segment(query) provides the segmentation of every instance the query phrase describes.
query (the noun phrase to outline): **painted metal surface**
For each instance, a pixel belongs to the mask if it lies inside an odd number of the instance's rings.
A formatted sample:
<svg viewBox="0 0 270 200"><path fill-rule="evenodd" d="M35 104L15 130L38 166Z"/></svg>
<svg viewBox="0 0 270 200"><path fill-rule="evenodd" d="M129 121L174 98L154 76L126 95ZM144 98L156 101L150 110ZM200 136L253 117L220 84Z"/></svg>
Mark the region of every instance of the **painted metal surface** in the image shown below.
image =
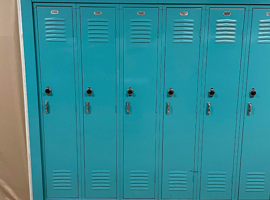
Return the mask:
<svg viewBox="0 0 270 200"><path fill-rule="evenodd" d="M245 8L210 8L209 14L207 58L205 97L205 109L204 118L203 137L202 160L201 189L200 199L231 199L232 175L234 165L233 161L234 155L237 112L238 100L239 75L241 63L242 43L242 37L245 12ZM215 93L212 98L207 92L213 87Z"/></svg>
<svg viewBox="0 0 270 200"><path fill-rule="evenodd" d="M59 0L56 2L61 2L84 3L97 3L95 4L102 3L131 3L150 4L168 4L172 3L177 4L216 4L227 5L225 4L237 5L241 4L246 5L251 4L255 5L262 4L270 4L270 2L267 0L256 0L258 1L250 0L225 0L227 1L221 0L168 0L132 0L132 2L129 0L78 0L80 1L72 0ZM32 0L32 2L55 2L55 0Z"/></svg>
<svg viewBox="0 0 270 200"><path fill-rule="evenodd" d="M195 131L197 108L197 92L200 52L202 8L167 8L166 11L166 41L165 46L166 50L165 55L165 76L164 99L164 119L163 142L163 160L162 193L162 198L166 198L189 199L193 198L193 183L195 148ZM169 108L169 114L165 111ZM171 96L172 89L174 92Z"/></svg>
<svg viewBox="0 0 270 200"><path fill-rule="evenodd" d="M117 145L116 141L117 133L117 120L116 116L117 96L117 90L116 46L116 7L80 7L80 25L82 54L83 88L84 116L84 134L85 174L85 189L87 198L116 198L116 151ZM90 86L92 93L87 94L87 90ZM89 101L89 109L87 114L86 105ZM103 120L106 125L101 125Z"/></svg>
<svg viewBox="0 0 270 200"><path fill-rule="evenodd" d="M270 163L269 159L263 159L268 157L270 152L269 147L270 138L269 135L270 126L268 120L269 110L267 104L268 99L270 98L269 93L269 84L270 86L269 77L270 71L268 67L270 62L268 54L270 50L270 8L263 9L257 8L253 10L250 46L250 51L248 69L248 73L246 93L244 125L242 149L241 175L240 180L239 199L269 199L270 191L269 193L270 181L269 177L270 171L269 169ZM253 98L250 92L253 87L256 91L256 94ZM248 104L251 105L250 115L248 117Z"/></svg>
<svg viewBox="0 0 270 200"><path fill-rule="evenodd" d="M43 128L43 137L44 151L43 153L45 166L44 166L46 189L48 198L71 197L78 197L78 171L77 167L78 163L77 146L77 122L75 93L74 56L73 21L72 7L37 7L37 27L38 35L39 57L40 80L42 110ZM49 92L49 88L45 89L46 87L50 87L52 92ZM58 11L57 15L52 11ZM46 103L48 107L46 111Z"/></svg>
<svg viewBox="0 0 270 200"><path fill-rule="evenodd" d="M34 22L34 15L31 0L27 0L22 2L21 3L22 27L22 34L23 41L20 42L23 46L24 59L21 60L25 65L25 74L26 84L25 93L27 93L27 105L28 109L25 109L25 115L28 116L29 135L30 151L31 152L27 152L30 160L31 166L31 172L28 174L32 176L32 185L31 185L33 193L33 199L39 199L43 200L44 193L42 172L43 164L42 166L41 139L40 132L41 128L40 124L39 105L37 77L36 56L36 48L34 39L34 24L29 22Z"/></svg>
<svg viewBox="0 0 270 200"><path fill-rule="evenodd" d="M234 163L235 138L240 137L235 130L238 128L237 120L241 119L238 113L238 91L240 74L241 48L250 46L246 100L240 103L245 105L245 119L243 137L239 199L269 199L268 160L262 158L268 155L267 118L266 100L267 96L268 30L268 7L261 6L253 9L251 41L244 44L242 40L242 34L246 8L238 6L224 7L213 6L208 13L204 11L205 6L186 5L179 9L176 5L164 6L164 11L156 3L166 3L161 1L132 1L132 3L155 3L146 6L136 4L122 5L119 13L117 4L82 4L75 9L75 4L51 3L34 4L37 19L36 34L38 67L35 61L33 16L31 1L22 1L28 99L33 177L34 199L125 199L159 199L163 198L180 199L238 199L231 195L236 193L232 187L235 178L232 171L240 172ZM189 20L183 28L193 27L192 34L188 31L181 32L175 24L182 23L174 21L184 18ZM164 73L159 78L159 62L164 59ZM197 182L197 167L202 165L201 182ZM226 4L252 4L256 2L227 1ZM206 70L198 68L202 58L207 60ZM249 98L249 92L254 87L258 93L253 98ZM117 66L118 58L123 64L123 72L119 72ZM48 97L44 91L49 85L53 93ZM130 86L135 91L130 98L127 94L127 90ZM216 91L211 99L207 93L211 87ZM198 163L194 154L202 154L202 163ZM188 3L208 4L214 1L194 1ZM205 87L198 82L205 72ZM204 15L210 17L206 24L200 24ZM195 139L197 129L202 131L202 138ZM170 87L175 91L172 97L167 96L167 92ZM91 96L85 93L88 86L94 90ZM203 117L196 119L196 113L203 109ZM121 106L117 105L117 95L121 93ZM170 102L169 115L166 115L166 102ZM248 103L251 103L251 114L247 117ZM200 36L207 34L207 39L200 42ZM48 115L45 111L45 101L48 101ZM210 114L206 115L208 101L210 105ZM126 113L126 102L129 102L129 114ZM89 102L89 115L86 111L86 102ZM162 39L164 55L159 47ZM123 73L123 77L117 80L118 74ZM117 117L116 111L121 113L121 119ZM196 187L201 187L200 194L196 191ZM122 55L117 46L122 45ZM159 108L158 99L163 100ZM199 32L206 25L205 32ZM161 128L164 116L164 130ZM270 2L257 1L256 4ZM118 17L124 15L120 23ZM158 90L162 87L164 95ZM201 94L205 92L205 101ZM217 0L216 4L225 3ZM109 0L106 3L117 3ZM120 81L123 87L119 90ZM42 168L41 159L45 162ZM161 19L165 19L161 27ZM117 138L117 130L121 131ZM201 140L203 145L199 149ZM180 4L185 2L176 1ZM77 19L78 24L73 22ZM106 28L102 31L100 27Z"/></svg>
<svg viewBox="0 0 270 200"><path fill-rule="evenodd" d="M123 7L124 18L123 31L124 36L123 40L124 56L123 54L124 68L124 89L123 87L125 110L127 109L126 102L130 102L129 110L129 114L124 110L124 189L124 198L154 198L156 169L155 168L156 141L157 123L157 80L158 52L159 8L135 7L136 8ZM130 97L127 92L130 86L135 91Z"/></svg>

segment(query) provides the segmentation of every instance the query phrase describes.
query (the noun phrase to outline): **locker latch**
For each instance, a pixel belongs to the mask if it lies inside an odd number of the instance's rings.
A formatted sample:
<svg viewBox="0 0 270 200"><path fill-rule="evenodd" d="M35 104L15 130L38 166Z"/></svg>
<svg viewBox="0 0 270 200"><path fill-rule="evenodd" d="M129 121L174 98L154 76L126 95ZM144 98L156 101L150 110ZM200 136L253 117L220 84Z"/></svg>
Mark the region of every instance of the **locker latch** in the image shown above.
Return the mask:
<svg viewBox="0 0 270 200"><path fill-rule="evenodd" d="M130 102L126 102L126 114L128 114L129 116L130 112Z"/></svg>
<svg viewBox="0 0 270 200"><path fill-rule="evenodd" d="M211 103L209 101L207 104L207 115L210 115L210 111Z"/></svg>
<svg viewBox="0 0 270 200"><path fill-rule="evenodd" d="M251 103L248 103L248 116L250 116L251 115L252 105Z"/></svg>
<svg viewBox="0 0 270 200"><path fill-rule="evenodd" d="M166 114L169 115L170 113L170 103L168 101L166 104Z"/></svg>
<svg viewBox="0 0 270 200"><path fill-rule="evenodd" d="M90 112L89 113L90 107L90 102L88 101L86 101L86 112L87 116Z"/></svg>
<svg viewBox="0 0 270 200"><path fill-rule="evenodd" d="M49 114L49 102L47 101L45 101L45 110L46 114Z"/></svg>

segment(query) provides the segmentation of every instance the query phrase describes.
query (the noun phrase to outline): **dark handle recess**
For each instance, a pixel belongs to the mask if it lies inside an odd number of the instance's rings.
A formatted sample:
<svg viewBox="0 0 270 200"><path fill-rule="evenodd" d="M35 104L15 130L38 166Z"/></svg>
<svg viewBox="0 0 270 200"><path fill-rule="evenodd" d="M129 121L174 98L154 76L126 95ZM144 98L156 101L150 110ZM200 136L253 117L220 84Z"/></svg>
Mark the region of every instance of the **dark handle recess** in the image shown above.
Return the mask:
<svg viewBox="0 0 270 200"><path fill-rule="evenodd" d="M50 87L48 85L45 90L45 93L49 96L50 96L52 91Z"/></svg>
<svg viewBox="0 0 270 200"><path fill-rule="evenodd" d="M170 96L168 97L172 97L174 93L174 90L172 88L168 88L170 89L167 91L167 94Z"/></svg>
<svg viewBox="0 0 270 200"><path fill-rule="evenodd" d="M251 98L252 98L256 95L256 91L253 87L250 91L250 93L249 93Z"/></svg>
<svg viewBox="0 0 270 200"><path fill-rule="evenodd" d="M211 97L213 97L215 93L215 91L212 87L208 92L208 95Z"/></svg>
<svg viewBox="0 0 270 200"><path fill-rule="evenodd" d="M86 92L90 97L93 93L93 91L91 87L88 87L86 91Z"/></svg>
<svg viewBox="0 0 270 200"><path fill-rule="evenodd" d="M132 96L133 92L134 92L132 88L130 86L127 91L127 94L130 96Z"/></svg>

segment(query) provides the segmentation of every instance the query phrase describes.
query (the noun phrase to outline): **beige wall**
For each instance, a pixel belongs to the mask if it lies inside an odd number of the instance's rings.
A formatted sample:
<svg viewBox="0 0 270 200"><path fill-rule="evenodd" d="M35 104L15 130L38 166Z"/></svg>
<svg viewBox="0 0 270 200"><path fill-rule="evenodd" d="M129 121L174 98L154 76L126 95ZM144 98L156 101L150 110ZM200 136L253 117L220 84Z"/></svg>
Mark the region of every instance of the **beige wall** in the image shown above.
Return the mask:
<svg viewBox="0 0 270 200"><path fill-rule="evenodd" d="M16 0L0 0L0 200L30 200L29 196L27 160L26 142L25 131L24 112L23 93L22 74L20 56L20 51L19 36Z"/></svg>

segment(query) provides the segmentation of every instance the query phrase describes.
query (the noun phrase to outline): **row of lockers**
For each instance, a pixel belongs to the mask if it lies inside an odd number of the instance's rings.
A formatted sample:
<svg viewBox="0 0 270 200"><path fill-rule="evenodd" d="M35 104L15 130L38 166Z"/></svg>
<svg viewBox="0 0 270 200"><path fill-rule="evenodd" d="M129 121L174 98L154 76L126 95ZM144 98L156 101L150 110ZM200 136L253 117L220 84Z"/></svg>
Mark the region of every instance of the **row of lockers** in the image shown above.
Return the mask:
<svg viewBox="0 0 270 200"><path fill-rule="evenodd" d="M84 5L66 4L54 6L41 4L35 6L35 18L38 77L40 94L44 172L44 190L48 199L92 198L165 199L269 199L270 190L269 129L268 114L269 110L268 105L270 82L270 8L197 6L186 6L96 5Z"/></svg>

